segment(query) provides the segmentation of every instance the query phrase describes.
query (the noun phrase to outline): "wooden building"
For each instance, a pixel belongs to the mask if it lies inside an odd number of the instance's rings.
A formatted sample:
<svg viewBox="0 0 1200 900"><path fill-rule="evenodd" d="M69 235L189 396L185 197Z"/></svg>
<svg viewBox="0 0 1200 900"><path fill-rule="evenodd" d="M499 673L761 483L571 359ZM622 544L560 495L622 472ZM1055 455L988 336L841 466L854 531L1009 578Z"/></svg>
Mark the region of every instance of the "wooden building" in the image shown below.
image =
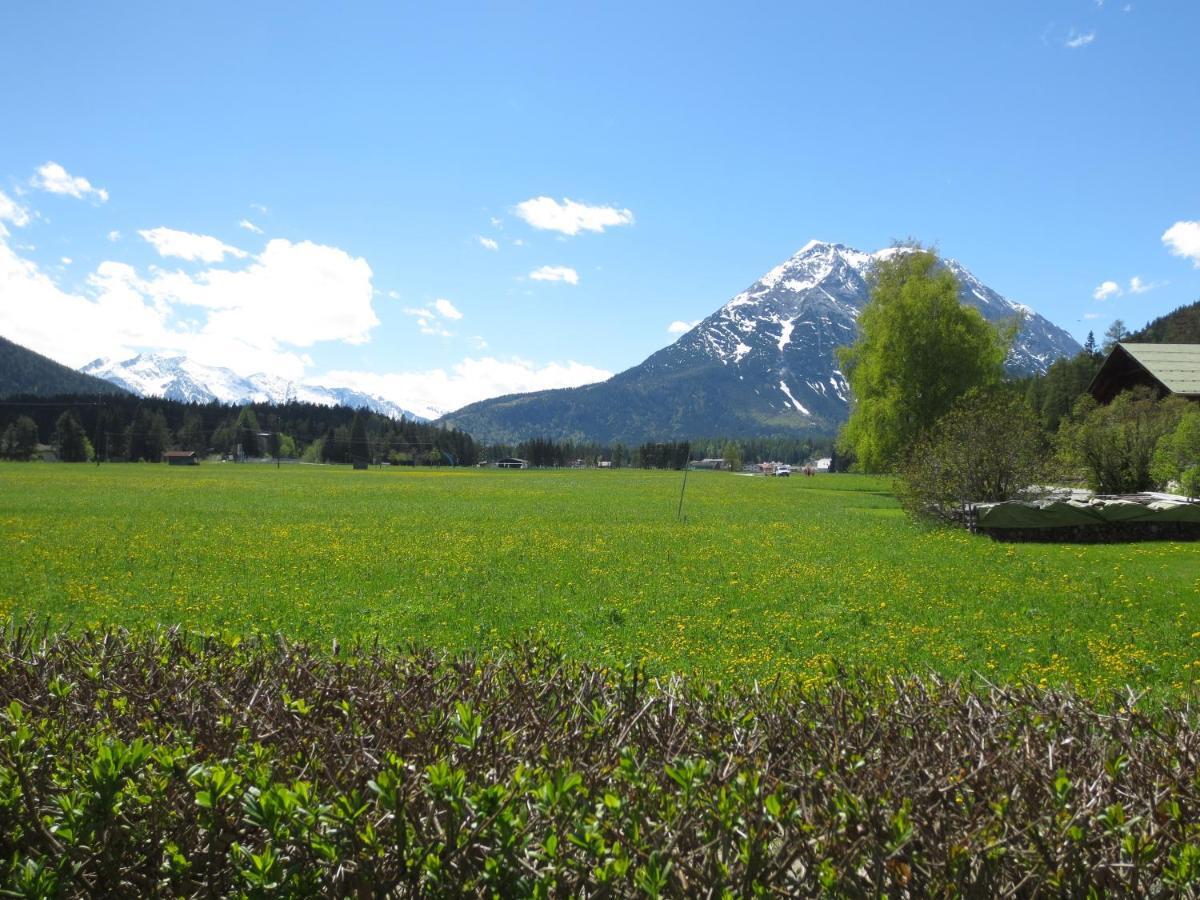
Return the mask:
<svg viewBox="0 0 1200 900"><path fill-rule="evenodd" d="M496 464L498 468L524 469L529 467L528 461L518 458L504 458L499 460Z"/></svg>
<svg viewBox="0 0 1200 900"><path fill-rule="evenodd" d="M168 451L163 455L169 465L199 465L199 460L195 451Z"/></svg>
<svg viewBox="0 0 1200 900"><path fill-rule="evenodd" d="M1088 390L1099 403L1108 404L1122 391L1139 386L1151 387L1162 396L1174 394L1200 401L1200 344L1155 344L1122 342L1115 345L1090 383Z"/></svg>

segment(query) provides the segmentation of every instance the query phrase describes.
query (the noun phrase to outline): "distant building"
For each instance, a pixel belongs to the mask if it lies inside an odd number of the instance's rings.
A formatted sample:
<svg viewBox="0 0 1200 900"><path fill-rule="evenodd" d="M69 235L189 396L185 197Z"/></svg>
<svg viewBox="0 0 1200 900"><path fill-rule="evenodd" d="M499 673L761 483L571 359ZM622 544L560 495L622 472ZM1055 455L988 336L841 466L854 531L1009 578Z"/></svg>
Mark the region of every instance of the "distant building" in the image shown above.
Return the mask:
<svg viewBox="0 0 1200 900"><path fill-rule="evenodd" d="M815 472L828 472L831 470L832 460L831 458L821 458L816 460L812 467Z"/></svg>
<svg viewBox="0 0 1200 900"><path fill-rule="evenodd" d="M610 460L600 460L597 464L599 468L612 468L614 463Z"/></svg>
<svg viewBox="0 0 1200 900"><path fill-rule="evenodd" d="M529 466L528 461L518 458L504 458L499 460L496 464L498 468L525 469Z"/></svg>
<svg viewBox="0 0 1200 900"><path fill-rule="evenodd" d="M1122 391L1139 386L1151 387L1162 396L1173 394L1200 401L1200 344L1152 344L1123 342L1115 345L1092 380L1088 390L1099 403L1108 404Z"/></svg>
<svg viewBox="0 0 1200 900"><path fill-rule="evenodd" d="M173 466L180 465L199 465L199 459L195 451L168 451L163 455L168 464Z"/></svg>
<svg viewBox="0 0 1200 900"><path fill-rule="evenodd" d="M691 468L696 469L721 470L726 468L725 460L721 458L707 458L691 462Z"/></svg>

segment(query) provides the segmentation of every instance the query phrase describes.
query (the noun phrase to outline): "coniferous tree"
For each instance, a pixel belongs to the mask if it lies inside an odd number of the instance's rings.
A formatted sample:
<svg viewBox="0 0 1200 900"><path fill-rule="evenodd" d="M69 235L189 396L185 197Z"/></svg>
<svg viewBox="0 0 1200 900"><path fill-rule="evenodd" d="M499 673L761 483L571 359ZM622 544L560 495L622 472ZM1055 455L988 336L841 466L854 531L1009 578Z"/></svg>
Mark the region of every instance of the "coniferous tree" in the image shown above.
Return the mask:
<svg viewBox="0 0 1200 900"><path fill-rule="evenodd" d="M370 462L370 454L365 423L361 414L356 412L351 426L350 445L351 462Z"/></svg>
<svg viewBox="0 0 1200 900"><path fill-rule="evenodd" d="M240 412L235 426L237 435L237 444L241 446L245 458L256 458L262 456L262 451L259 440L259 423L253 407L245 405Z"/></svg>
<svg viewBox="0 0 1200 900"><path fill-rule="evenodd" d="M78 418L73 410L67 410L60 415L56 423L54 443L59 459L64 462L88 462L92 455L92 447Z"/></svg>

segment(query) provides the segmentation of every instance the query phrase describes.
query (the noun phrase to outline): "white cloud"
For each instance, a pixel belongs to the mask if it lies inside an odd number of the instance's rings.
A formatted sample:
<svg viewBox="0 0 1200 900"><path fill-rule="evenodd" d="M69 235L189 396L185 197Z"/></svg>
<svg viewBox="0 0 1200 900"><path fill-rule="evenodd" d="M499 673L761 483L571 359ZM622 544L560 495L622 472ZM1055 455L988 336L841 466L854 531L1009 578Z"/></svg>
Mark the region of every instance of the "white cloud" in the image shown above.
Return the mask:
<svg viewBox="0 0 1200 900"><path fill-rule="evenodd" d="M692 322L685 322L681 320L677 320L670 323L666 329L669 334L681 335L689 331L697 325L702 320L696 320Z"/></svg>
<svg viewBox="0 0 1200 900"><path fill-rule="evenodd" d="M1178 256L1192 260L1196 267L1200 269L1200 221L1179 221L1170 227L1162 236L1162 240L1172 254Z"/></svg>
<svg viewBox="0 0 1200 900"><path fill-rule="evenodd" d="M1102 301L1114 296L1120 296L1122 293L1120 286L1114 281L1109 280L1101 283L1093 292L1093 297L1095 300Z"/></svg>
<svg viewBox="0 0 1200 900"><path fill-rule="evenodd" d="M93 187L87 179L79 176L71 176L60 164L50 161L38 168L36 175L29 182L35 187L51 193L68 195L78 199L93 197L102 203L110 199L106 189Z"/></svg>
<svg viewBox="0 0 1200 900"><path fill-rule="evenodd" d="M442 369L384 374L348 371L334 371L311 377L311 381L330 386L343 386L383 396L420 414L432 417L490 397L555 388L572 387L604 380L611 377L611 372L575 361L553 362L542 365L519 358L504 359L467 357L447 370Z"/></svg>
<svg viewBox="0 0 1200 900"><path fill-rule="evenodd" d="M255 234L263 235L263 230L258 226L252 222L246 219L243 219L238 222L239 227Z"/></svg>
<svg viewBox="0 0 1200 900"><path fill-rule="evenodd" d="M30 220L30 215L27 209L9 197L2 191L0 191L0 236L7 234L3 223L7 222L17 227L24 227Z"/></svg>
<svg viewBox="0 0 1200 900"><path fill-rule="evenodd" d="M390 290L386 293L388 297L395 300L400 300L401 296L399 292L395 290Z"/></svg>
<svg viewBox="0 0 1200 900"><path fill-rule="evenodd" d="M377 322L372 306L371 270L365 261L333 247L274 239L249 265L238 271L210 268L195 274L152 269L146 278L125 262L103 261L88 278L84 292L65 291L33 262L23 258L0 238L0 334L75 368L99 356L126 358L143 350L179 352L206 364L225 366L243 375L265 372L291 378L301 378L308 362L294 350L324 341L364 343Z"/></svg>
<svg viewBox="0 0 1200 900"><path fill-rule="evenodd" d="M1063 46L1072 49L1077 49L1085 46L1093 42L1096 36L1094 31L1082 33L1081 33L1072 28Z"/></svg>
<svg viewBox="0 0 1200 900"><path fill-rule="evenodd" d="M144 230L139 230L138 234L155 247L161 257L177 257L185 260L212 263L220 262L226 254L238 258L244 258L248 255L242 250L225 244L217 238L163 227Z"/></svg>
<svg viewBox="0 0 1200 900"><path fill-rule="evenodd" d="M456 308L452 302L444 298L437 298L434 302L432 307L407 308L403 310L404 314L415 318L422 334L444 337L452 337L453 333L446 329L440 319L460 320L464 315Z"/></svg>
<svg viewBox="0 0 1200 900"><path fill-rule="evenodd" d="M72 258L65 256L61 257L62 265L69 265L73 262Z"/></svg>
<svg viewBox="0 0 1200 900"><path fill-rule="evenodd" d="M631 210L605 206L590 206L565 198L561 204L551 197L541 196L518 203L514 210L515 214L534 228L557 231L566 235L575 235L582 231L603 232L606 227L632 224L635 219Z"/></svg>
<svg viewBox="0 0 1200 900"><path fill-rule="evenodd" d="M498 251L499 247L498 243L495 239L480 236L478 239L479 244L485 248L492 251Z"/></svg>
<svg viewBox="0 0 1200 900"><path fill-rule="evenodd" d="M1086 320L1092 320L1104 318L1108 318L1108 314L1104 313L1084 313L1083 318Z"/></svg>
<svg viewBox="0 0 1200 900"><path fill-rule="evenodd" d="M1130 280L1129 285L1129 289L1132 294L1144 294L1162 285L1160 283L1150 282L1145 282L1138 276L1133 276Z"/></svg>
<svg viewBox="0 0 1200 900"><path fill-rule="evenodd" d="M107 239L111 242L116 242L120 240L122 236L120 231L115 229L108 232Z"/></svg>
<svg viewBox="0 0 1200 900"><path fill-rule="evenodd" d="M250 206L253 209L264 215L269 215L269 209L264 205L255 203L250 204Z"/></svg>
<svg viewBox="0 0 1200 900"><path fill-rule="evenodd" d="M436 310L442 317L455 320L459 320L463 318L463 314L456 308L452 302L444 298L439 298L434 301L434 306Z"/></svg>
<svg viewBox="0 0 1200 900"><path fill-rule="evenodd" d="M579 285L579 274L572 268L564 266L553 266L545 265L530 273L528 277L534 281L564 282L574 285Z"/></svg>

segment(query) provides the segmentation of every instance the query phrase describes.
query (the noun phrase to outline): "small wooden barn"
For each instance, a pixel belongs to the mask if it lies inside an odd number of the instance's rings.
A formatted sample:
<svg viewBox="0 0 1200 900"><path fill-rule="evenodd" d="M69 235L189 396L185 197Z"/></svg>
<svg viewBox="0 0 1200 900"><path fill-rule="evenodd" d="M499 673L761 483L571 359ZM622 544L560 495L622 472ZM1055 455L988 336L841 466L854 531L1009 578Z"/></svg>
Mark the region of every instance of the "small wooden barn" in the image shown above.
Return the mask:
<svg viewBox="0 0 1200 900"><path fill-rule="evenodd" d="M1200 344L1156 344L1123 342L1115 345L1087 389L1100 404L1108 404L1122 391L1139 386L1151 387L1162 396L1174 394L1200 401Z"/></svg>
<svg viewBox="0 0 1200 900"><path fill-rule="evenodd" d="M199 465L199 459L195 451L168 451L163 455L168 464L173 466L180 465Z"/></svg>
<svg viewBox="0 0 1200 900"><path fill-rule="evenodd" d="M519 458L503 458L496 463L497 467L502 468L523 469L528 468L529 464L527 461Z"/></svg>

